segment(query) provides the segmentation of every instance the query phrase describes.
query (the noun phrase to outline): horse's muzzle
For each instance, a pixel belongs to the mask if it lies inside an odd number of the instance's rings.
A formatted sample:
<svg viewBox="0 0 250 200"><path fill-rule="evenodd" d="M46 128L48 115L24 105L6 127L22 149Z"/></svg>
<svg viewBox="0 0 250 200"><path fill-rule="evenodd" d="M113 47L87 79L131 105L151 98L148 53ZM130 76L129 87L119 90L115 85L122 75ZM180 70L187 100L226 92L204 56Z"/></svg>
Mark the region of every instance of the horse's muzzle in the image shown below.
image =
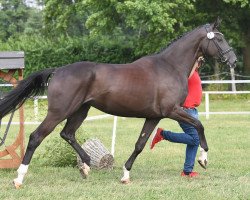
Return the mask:
<svg viewBox="0 0 250 200"><path fill-rule="evenodd" d="M236 67L237 59L232 63L228 61L227 64L228 64L230 68L235 68Z"/></svg>

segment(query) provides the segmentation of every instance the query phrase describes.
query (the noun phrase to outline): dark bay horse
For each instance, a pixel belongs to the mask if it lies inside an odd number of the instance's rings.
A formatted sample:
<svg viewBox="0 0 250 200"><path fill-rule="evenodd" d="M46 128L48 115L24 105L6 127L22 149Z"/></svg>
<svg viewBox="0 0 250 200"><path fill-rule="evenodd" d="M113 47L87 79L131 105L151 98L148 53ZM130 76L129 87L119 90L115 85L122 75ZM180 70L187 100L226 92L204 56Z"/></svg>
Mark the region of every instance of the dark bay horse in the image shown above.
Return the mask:
<svg viewBox="0 0 250 200"><path fill-rule="evenodd" d="M129 182L129 173L136 158L140 154L152 132L160 120L164 118L169 118L174 120L188 123L194 126L197 130L199 135L201 147L206 151L209 151L204 133L204 129L200 121L188 115L181 107L187 95L187 84L188 78L194 64L198 57L202 55L211 56L219 59L227 64L231 67L235 67L236 56L221 33L217 29L219 24L218 20L214 23L201 26L189 32L174 42L161 52L157 54L143 57L129 64L102 64L91 62L79 62L58 68L48 69L32 74L26 79L20 82L18 86L7 94L0 102L0 119L22 104L28 97L36 95L43 91L48 82L48 110L46 118L30 136L26 152L21 165L18 170L18 177L13 181L16 187L20 186L26 173L33 154L44 138L50 134L59 123L66 119L66 124L60 134L75 150L81 158L83 163L82 172L87 176L90 169L90 158L77 142L75 138L75 133L86 117L91 106L110 114L120 116L129 117L146 118L145 122L133 152L127 161L124 166L124 175L121 182Z"/></svg>

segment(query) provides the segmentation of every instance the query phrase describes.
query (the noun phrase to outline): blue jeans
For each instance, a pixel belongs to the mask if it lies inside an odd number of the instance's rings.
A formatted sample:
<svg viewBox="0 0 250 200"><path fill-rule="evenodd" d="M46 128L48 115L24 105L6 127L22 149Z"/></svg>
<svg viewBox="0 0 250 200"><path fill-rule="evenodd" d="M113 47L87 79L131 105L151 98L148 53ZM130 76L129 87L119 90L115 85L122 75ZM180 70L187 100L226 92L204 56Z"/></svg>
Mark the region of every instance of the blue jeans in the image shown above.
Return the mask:
<svg viewBox="0 0 250 200"><path fill-rule="evenodd" d="M186 156L185 160L184 167L183 171L188 173L191 172L192 172L194 165L197 152L199 144L199 138L197 130L192 126L186 123L184 123L180 122L179 124L182 129L185 132L183 133L176 133L169 131L163 131L162 134L164 138L165 139L171 142L187 144L186 149ZM194 108L190 109L185 109L184 107L184 111L185 111L190 115L195 118L198 119L198 113L197 109Z"/></svg>

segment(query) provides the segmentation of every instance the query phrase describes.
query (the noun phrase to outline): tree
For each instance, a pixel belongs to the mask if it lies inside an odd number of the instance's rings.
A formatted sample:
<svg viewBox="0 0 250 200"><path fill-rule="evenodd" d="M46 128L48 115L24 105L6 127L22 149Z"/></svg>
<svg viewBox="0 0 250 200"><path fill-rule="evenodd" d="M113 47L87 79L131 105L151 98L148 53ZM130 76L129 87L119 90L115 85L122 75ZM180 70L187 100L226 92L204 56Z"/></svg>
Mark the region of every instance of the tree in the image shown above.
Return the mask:
<svg viewBox="0 0 250 200"><path fill-rule="evenodd" d="M49 36L67 35L68 36L78 36L86 34L86 32L84 24L86 20L86 13L82 12L79 12L78 6L81 4L81 1L67 0L45 0L44 17L45 15L45 26L46 34Z"/></svg>
<svg viewBox="0 0 250 200"><path fill-rule="evenodd" d="M245 74L250 74L250 15L250 0L212 0L208 1L204 0L200 0L195 2L196 13L195 17L191 18L190 17L191 21L197 22L206 20L210 21L214 20L217 16L221 17L223 21L222 25L222 29L226 36L230 39L231 44L232 42L233 47L239 49L239 53L243 55L243 59L244 71Z"/></svg>
<svg viewBox="0 0 250 200"><path fill-rule="evenodd" d="M24 32L25 22L28 18L27 7L23 2L24 1L16 0L1 0L0 3L0 39L6 41L10 36L15 35Z"/></svg>
<svg viewBox="0 0 250 200"><path fill-rule="evenodd" d="M35 33L36 34L40 32L42 28L42 11L38 10L34 8L29 8L23 1L17 0L1 0L0 3L0 40L5 41L6 41L11 37L18 36L24 33L31 34Z"/></svg>
<svg viewBox="0 0 250 200"><path fill-rule="evenodd" d="M105 37L109 36L110 40L115 40L119 37L125 41L129 41L133 43L133 48L137 56L154 52L165 46L171 39L188 29L183 25L186 18L193 9L192 0L177 0L173 1L157 0L121 0L78 0L66 0L62 1L56 0L45 0L45 19L47 30L53 30L58 33L63 33L69 35L74 35L78 32L85 34L87 34L85 27L89 30L91 37L96 37L97 35L101 35Z"/></svg>
<svg viewBox="0 0 250 200"><path fill-rule="evenodd" d="M90 14L89 15L86 22L86 26L90 31L91 34L108 34L113 35L116 31L125 37L133 40L135 47L135 54L139 56L145 54L156 52L163 47L171 40L188 29L184 25L184 23L186 18L193 9L191 1L180 0L176 1L155 0L154 1L148 0L125 0L121 1L115 0L105 0L101 1L97 0L87 0L82 2L82 9L88 9Z"/></svg>
<svg viewBox="0 0 250 200"><path fill-rule="evenodd" d="M43 29L43 22L42 11L32 8L30 8L28 14L30 15L25 23L24 30L24 34L30 35L33 34L40 34Z"/></svg>

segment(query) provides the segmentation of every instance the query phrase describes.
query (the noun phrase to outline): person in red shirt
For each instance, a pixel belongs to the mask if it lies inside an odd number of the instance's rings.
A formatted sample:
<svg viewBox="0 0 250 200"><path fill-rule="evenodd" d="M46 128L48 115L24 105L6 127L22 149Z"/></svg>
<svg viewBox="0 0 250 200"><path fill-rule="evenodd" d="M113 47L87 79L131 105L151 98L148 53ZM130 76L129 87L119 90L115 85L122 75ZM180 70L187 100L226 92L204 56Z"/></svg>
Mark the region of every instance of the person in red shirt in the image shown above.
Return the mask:
<svg viewBox="0 0 250 200"><path fill-rule="evenodd" d="M186 123L178 122L184 133L176 133L166 130L161 129L163 128L158 128L154 136L150 145L150 148L153 149L156 143L160 142L162 140L167 140L171 142L177 143L181 143L186 144L186 156L183 170L181 176L195 177L198 176L198 173L193 171L196 156L199 145L199 139L197 130L192 126ZM204 58L200 57L196 62L190 74L188 81L188 94L185 101L183 105L183 109L190 115L198 120L198 112L196 108L200 105L202 98L202 91L201 80L199 75L198 70Z"/></svg>

